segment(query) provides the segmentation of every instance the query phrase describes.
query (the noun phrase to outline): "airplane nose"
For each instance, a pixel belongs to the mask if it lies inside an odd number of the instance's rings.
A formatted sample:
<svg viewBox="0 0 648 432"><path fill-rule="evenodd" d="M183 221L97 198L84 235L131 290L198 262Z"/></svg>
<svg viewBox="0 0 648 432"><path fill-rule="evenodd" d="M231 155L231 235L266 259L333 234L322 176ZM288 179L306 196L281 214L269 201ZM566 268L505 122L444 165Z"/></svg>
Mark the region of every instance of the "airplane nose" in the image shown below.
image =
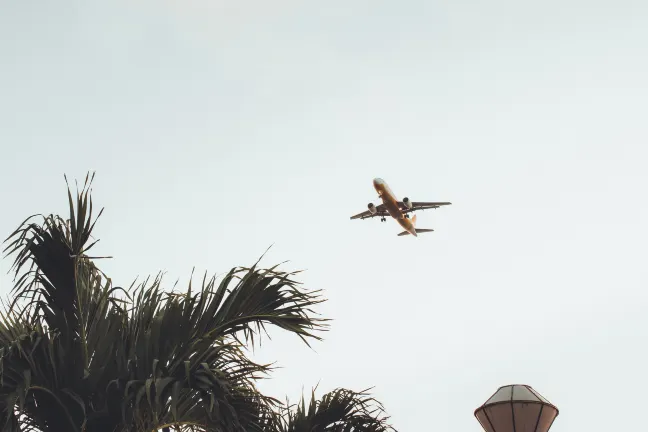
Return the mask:
<svg viewBox="0 0 648 432"><path fill-rule="evenodd" d="M380 178L375 178L373 181L374 186L380 185L384 183L384 181Z"/></svg>

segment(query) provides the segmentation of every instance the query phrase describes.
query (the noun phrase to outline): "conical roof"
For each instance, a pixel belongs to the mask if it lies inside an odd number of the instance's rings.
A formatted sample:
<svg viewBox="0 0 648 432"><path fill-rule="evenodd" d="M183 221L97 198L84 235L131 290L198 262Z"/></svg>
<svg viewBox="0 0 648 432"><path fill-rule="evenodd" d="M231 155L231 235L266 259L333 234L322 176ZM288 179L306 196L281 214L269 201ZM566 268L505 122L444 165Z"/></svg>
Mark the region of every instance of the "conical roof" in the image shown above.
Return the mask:
<svg viewBox="0 0 648 432"><path fill-rule="evenodd" d="M506 401L517 401L542 402L548 404L552 404L529 385L515 384L500 387L484 404L485 405Z"/></svg>
<svg viewBox="0 0 648 432"><path fill-rule="evenodd" d="M558 409L531 387L527 385L516 384L503 386L498 389L484 404L475 410L475 415L486 432L547 432L558 414Z"/></svg>

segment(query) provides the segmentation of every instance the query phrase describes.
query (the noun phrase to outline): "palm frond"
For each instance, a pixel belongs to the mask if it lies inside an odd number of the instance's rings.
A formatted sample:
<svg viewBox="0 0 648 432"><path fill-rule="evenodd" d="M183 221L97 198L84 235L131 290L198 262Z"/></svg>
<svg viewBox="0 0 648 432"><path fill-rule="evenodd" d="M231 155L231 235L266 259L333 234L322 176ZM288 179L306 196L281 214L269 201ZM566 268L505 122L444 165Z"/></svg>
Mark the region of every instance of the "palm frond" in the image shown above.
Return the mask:
<svg viewBox="0 0 648 432"><path fill-rule="evenodd" d="M11 343L0 348L0 415L5 422L2 427L11 428L11 422L18 417L21 428L28 426L40 429L79 431L79 427L83 424L85 415L85 405L78 394L66 386L67 376L61 373L65 368L66 356L58 334L48 332L38 325L34 326L23 322L21 328L23 334Z"/></svg>
<svg viewBox="0 0 648 432"><path fill-rule="evenodd" d="M77 193L76 209L68 186L70 217L67 221L55 215L43 216L42 224L33 223L28 219L4 241L8 243L4 250L6 255L16 255L11 270L15 271L14 304L21 300L30 300L24 309L30 313L33 321L40 314L50 328L59 330L65 338L72 339L75 331L81 326L79 320L83 318L83 313L80 309L79 297L88 293L76 284L80 271L100 273L85 253L95 244L87 245L96 221L92 221L92 202L89 189L92 179L87 175L83 190Z"/></svg>
<svg viewBox="0 0 648 432"><path fill-rule="evenodd" d="M166 293L162 288L162 279L159 275L151 283L147 280L133 290L133 306L128 313L128 322L121 348L116 348L122 370L129 370L128 379L121 384L129 399L122 406L123 421L130 421L133 415L136 421L149 425L159 421L188 422L222 427L226 423L240 430L261 430L270 407L278 403L272 398L261 397L253 383L270 371L270 365L260 365L248 360L243 351L244 346L236 334L243 333L246 339L251 340L257 330L268 324L292 331L303 338L320 338L311 332L325 327L321 320L310 316L310 307L322 301L317 294L299 290L288 274L279 272L275 269L261 270L254 267L232 269L218 285L215 278L204 277L200 288L194 291L191 281L186 293Z"/></svg>
<svg viewBox="0 0 648 432"><path fill-rule="evenodd" d="M357 392L343 388L339 388L324 395L321 399L317 400L313 390L310 403L307 407L303 395L300 402L295 406L287 406L282 411L282 419L278 427L278 432L378 432L395 431L391 425L387 424L388 417L385 416L382 405L365 391Z"/></svg>

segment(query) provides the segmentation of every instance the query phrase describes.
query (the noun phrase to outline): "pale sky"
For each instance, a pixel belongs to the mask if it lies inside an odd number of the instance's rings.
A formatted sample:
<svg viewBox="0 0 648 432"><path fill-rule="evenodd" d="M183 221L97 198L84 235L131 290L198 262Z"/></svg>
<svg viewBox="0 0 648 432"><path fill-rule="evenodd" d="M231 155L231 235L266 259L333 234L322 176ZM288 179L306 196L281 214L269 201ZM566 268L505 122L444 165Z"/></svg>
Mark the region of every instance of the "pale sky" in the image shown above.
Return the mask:
<svg viewBox="0 0 648 432"><path fill-rule="evenodd" d="M0 234L3 239L29 214L67 211L64 174L82 181L87 170L96 170L94 204L107 207L95 234L102 239L95 252L116 257L101 264L119 286L163 269L169 288L178 279L185 286L194 265L198 278L252 263L273 243L263 265L289 260L284 270L306 269L301 278L309 289L324 289L329 301L317 310L333 320L331 329L312 351L297 338L274 332L254 357L283 367L260 387L272 395L293 400L319 383L320 393L342 386L358 390L372 386L399 431L480 432L472 412L502 384L527 383L561 409L551 432L635 430L643 427L648 379L648 202L647 197L648 1L553 0L536 2L514 0L290 1L18 1L0 0L0 183L2 187ZM348 220L376 199L372 178L381 176L401 199L451 201L454 205L418 214L418 227L436 229L417 238L396 236L402 229L394 222ZM10 290L9 260L1 260L0 293Z"/></svg>

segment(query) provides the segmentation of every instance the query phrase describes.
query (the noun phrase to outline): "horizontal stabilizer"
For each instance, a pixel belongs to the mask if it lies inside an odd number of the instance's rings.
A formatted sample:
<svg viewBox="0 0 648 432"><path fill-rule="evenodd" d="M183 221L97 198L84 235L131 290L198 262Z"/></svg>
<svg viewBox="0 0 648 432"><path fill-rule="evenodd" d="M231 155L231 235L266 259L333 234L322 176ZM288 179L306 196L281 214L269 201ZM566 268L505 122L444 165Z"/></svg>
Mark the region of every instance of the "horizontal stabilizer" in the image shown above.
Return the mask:
<svg viewBox="0 0 648 432"><path fill-rule="evenodd" d="M431 232L435 230L431 229L421 229L417 228L416 231L417 235L418 233ZM401 236L407 235L411 234L407 231L404 231L398 234L398 236Z"/></svg>

